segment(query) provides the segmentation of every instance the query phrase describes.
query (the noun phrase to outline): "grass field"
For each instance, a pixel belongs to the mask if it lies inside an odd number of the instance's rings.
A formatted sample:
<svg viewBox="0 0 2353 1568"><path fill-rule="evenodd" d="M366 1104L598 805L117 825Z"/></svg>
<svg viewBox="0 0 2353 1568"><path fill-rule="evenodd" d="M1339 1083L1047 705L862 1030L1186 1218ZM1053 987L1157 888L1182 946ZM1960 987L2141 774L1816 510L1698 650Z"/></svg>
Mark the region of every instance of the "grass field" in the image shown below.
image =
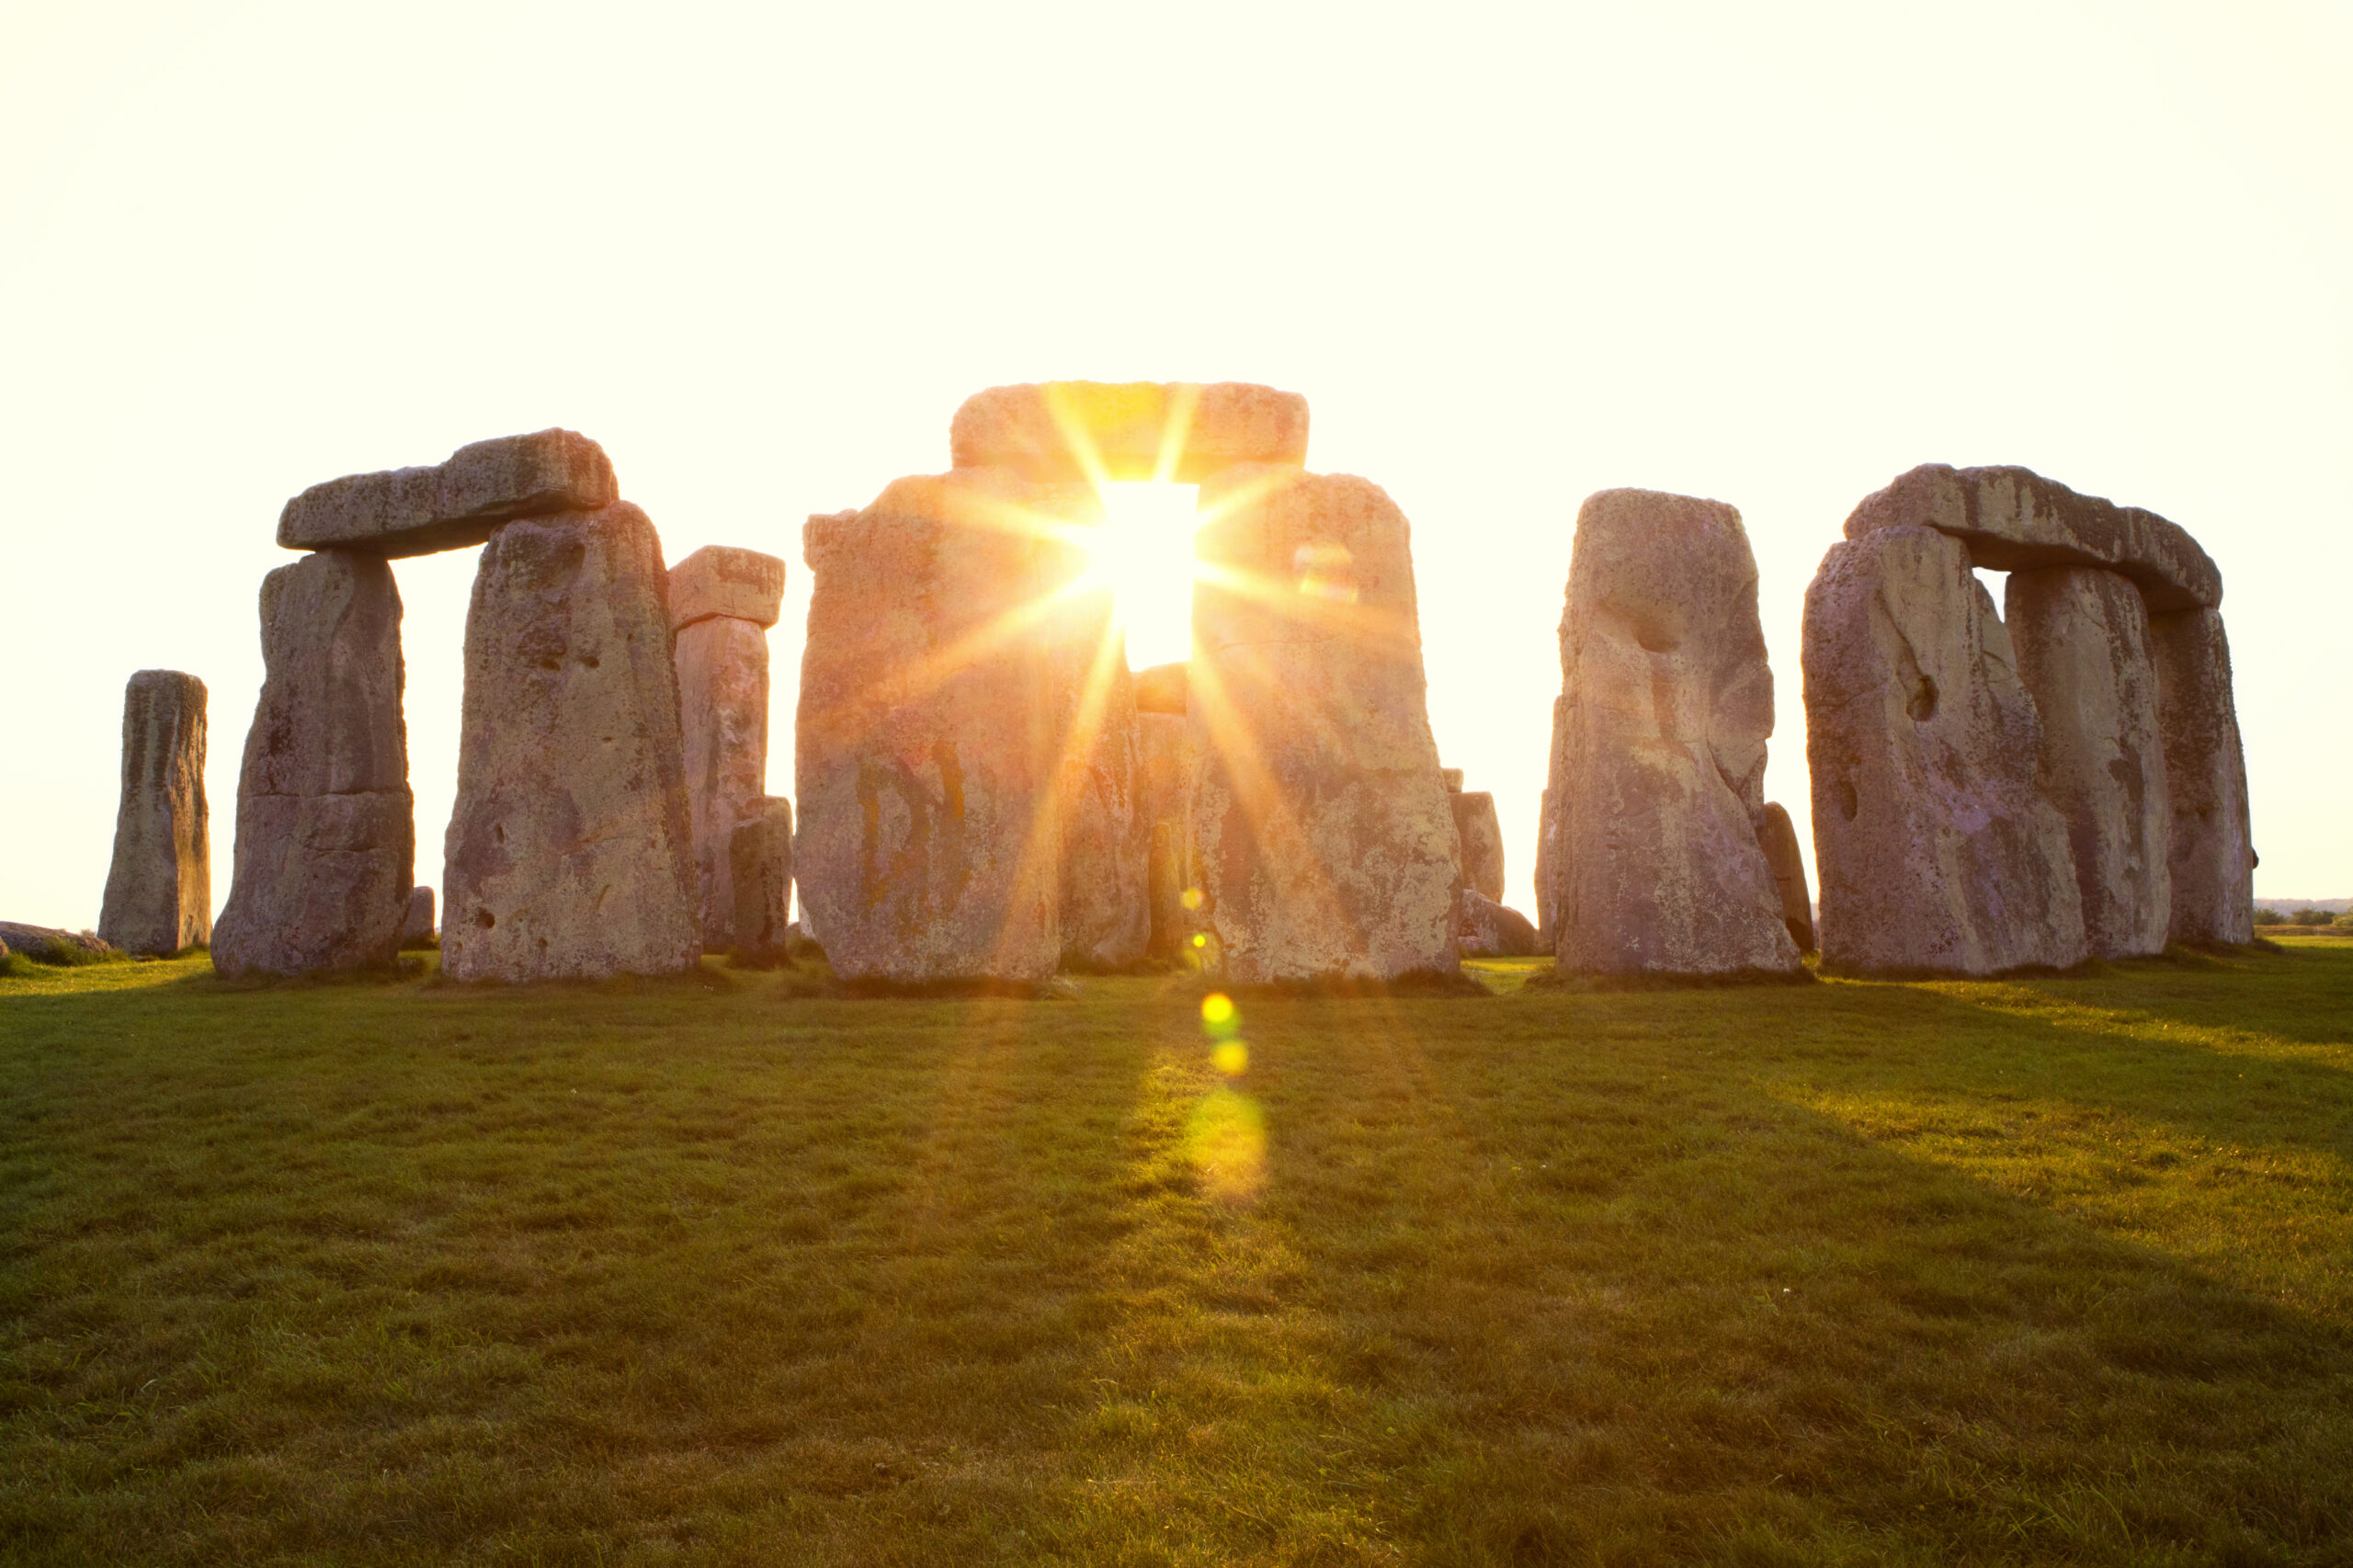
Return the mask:
<svg viewBox="0 0 2353 1568"><path fill-rule="evenodd" d="M2353 942L2313 937L2284 949L2051 980L1388 1000L1241 999L1245 1074L1213 1069L1197 988L1171 979L1082 979L1074 1001L857 1002L795 995L793 977L709 969L686 982L488 992L423 983L232 990L196 959L0 977L0 1560L15 1562L912 1563L2343 1562L2353 1560Z"/></svg>

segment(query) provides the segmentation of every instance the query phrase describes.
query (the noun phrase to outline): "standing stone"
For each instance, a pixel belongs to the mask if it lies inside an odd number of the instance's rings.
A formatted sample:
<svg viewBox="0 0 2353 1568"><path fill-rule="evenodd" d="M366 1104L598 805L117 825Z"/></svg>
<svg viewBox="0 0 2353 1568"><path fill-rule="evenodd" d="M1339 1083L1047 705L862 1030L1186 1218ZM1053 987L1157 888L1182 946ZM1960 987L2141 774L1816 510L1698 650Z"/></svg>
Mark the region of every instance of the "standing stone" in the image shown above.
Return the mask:
<svg viewBox="0 0 2353 1568"><path fill-rule="evenodd" d="M1136 795L1138 712L1122 639L1113 627L1108 592L1075 596L1053 624L1054 722L1060 735L1058 813L1062 831L1059 924L1063 967L1087 971L1117 970L1132 965L1144 955L1151 934L1147 875L1153 824L1139 812Z"/></svg>
<svg viewBox="0 0 2353 1568"><path fill-rule="evenodd" d="M1564 786L1561 774L1563 756L1558 738L1563 735L1570 710L1569 698L1557 696L1552 703L1551 733L1553 738L1549 756L1547 781L1540 801L1539 832L1534 868L1537 922L1545 952L1557 949L1560 920L1558 899L1562 825L1559 805Z"/></svg>
<svg viewBox="0 0 2353 1568"><path fill-rule="evenodd" d="M426 946L431 943L437 928L435 890L429 886L418 886L412 890L401 933L400 945L404 949Z"/></svg>
<svg viewBox="0 0 2353 1568"><path fill-rule="evenodd" d="M686 775L695 853L700 942L708 951L736 946L730 846L734 827L765 795L769 694L767 631L779 619L786 570L782 560L748 550L709 546L687 557L668 573L668 603L673 628Z"/></svg>
<svg viewBox="0 0 2353 1568"><path fill-rule="evenodd" d="M2158 953L2167 941L2171 905L2167 857L2170 803L2159 733L2158 681L2149 645L2149 619L2141 593L2126 577L2100 568L2059 567L2013 571L2006 581L2004 619L2016 653L2018 676L2032 698L2041 723L2044 791L2064 819L2081 898L2087 949L2094 957L2119 958Z"/></svg>
<svg viewBox="0 0 2353 1568"><path fill-rule="evenodd" d="M839 978L902 984L974 981L1038 982L1052 977L1061 950L1056 698L1051 644L1033 635L1036 605L1057 562L1027 519L1087 515L1092 489L1036 487L992 470L894 481L865 511L811 517L802 550L813 580L796 724L797 875L802 905Z"/></svg>
<svg viewBox="0 0 2353 1568"><path fill-rule="evenodd" d="M1801 954L1817 951L1810 892L1799 841L1790 814L1779 803L1768 801L1756 823L1757 839L1776 880L1784 924Z"/></svg>
<svg viewBox="0 0 2353 1568"><path fill-rule="evenodd" d="M265 679L242 761L232 891L212 936L212 961L222 974L295 973L388 964L395 958L414 879L414 822L402 705L404 674L400 645L401 603L388 562L372 554L330 549L269 573L260 594Z"/></svg>
<svg viewBox="0 0 2353 1568"><path fill-rule="evenodd" d="M770 965L785 958L790 926L790 899L793 867L793 814L790 801L781 797L762 797L750 803L733 830L730 842L731 889L734 903L731 924L734 936L734 955L740 962Z"/></svg>
<svg viewBox="0 0 2353 1568"><path fill-rule="evenodd" d="M1325 978L1379 980L1457 969L1454 891L1460 847L1429 725L1407 520L1386 494L1365 479L1244 465L1203 483L1197 554L1211 574L1195 585L1191 719L1199 756L1193 818L1209 924L1226 978L1242 983Z"/></svg>
<svg viewBox="0 0 2353 1568"><path fill-rule="evenodd" d="M2189 943L2247 942L2254 939L2252 879L2254 865L2245 769L2235 710L2227 638L2219 611L2205 608L2151 617L2149 641L2158 680L2158 722L2169 804L2170 938Z"/></svg>
<svg viewBox="0 0 2353 1568"><path fill-rule="evenodd" d="M457 801L445 839L442 973L455 980L519 981L684 971L699 960L693 857L660 540L642 510L622 502L600 510L508 522L492 537L481 558L469 610Z"/></svg>
<svg viewBox="0 0 2353 1568"><path fill-rule="evenodd" d="M1698 974L1797 970L1801 957L1784 924L1780 891L1756 832L1773 716L1772 684L1756 605L1756 566L1737 510L1721 503L1645 491L1615 489L1589 496L1579 511L1561 635L1563 688L1556 714L1548 812L1551 932L1563 971Z"/></svg>
<svg viewBox="0 0 2353 1568"><path fill-rule="evenodd" d="M1458 789L1448 795L1461 846L1461 884L1482 893L1487 900L1501 903L1506 878L1504 842L1493 795L1486 791L1462 791Z"/></svg>
<svg viewBox="0 0 2353 1568"><path fill-rule="evenodd" d="M1191 832L1192 799L1196 756L1192 725L1183 712L1144 711L1137 716L1138 814L1149 828L1147 881L1151 930L1148 950L1153 957L1174 960L1193 951L1190 938L1202 928L1200 876Z"/></svg>
<svg viewBox="0 0 2353 1568"><path fill-rule="evenodd" d="M1524 915L1470 887L1461 892L1460 938L1462 953L1473 957L1540 956L1544 951L1538 930Z"/></svg>
<svg viewBox="0 0 2353 1568"><path fill-rule="evenodd" d="M113 854L98 927L99 937L130 953L165 956L210 940L211 926L208 811L203 778L207 747L207 689L198 677L175 671L149 670L133 674L126 688L122 732L121 785Z"/></svg>
<svg viewBox="0 0 2353 1568"><path fill-rule="evenodd" d="M2040 789L2042 726L2032 698L2018 679L2011 641L1961 540L1927 528L1887 528L1832 547L1807 591L1802 647L1823 953L1827 964L1854 971L1925 971L1983 975L2027 966L2070 967L2086 956L2082 905L2064 822Z"/></svg>

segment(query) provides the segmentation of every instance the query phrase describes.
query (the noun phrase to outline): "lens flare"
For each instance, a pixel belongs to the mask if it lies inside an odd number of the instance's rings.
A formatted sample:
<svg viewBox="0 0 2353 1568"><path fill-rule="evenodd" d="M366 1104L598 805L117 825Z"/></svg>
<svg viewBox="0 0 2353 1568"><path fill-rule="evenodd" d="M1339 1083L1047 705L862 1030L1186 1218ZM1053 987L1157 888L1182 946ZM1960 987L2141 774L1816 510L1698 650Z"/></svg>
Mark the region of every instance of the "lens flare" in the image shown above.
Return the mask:
<svg viewBox="0 0 2353 1568"><path fill-rule="evenodd" d="M1210 1198L1234 1204L1255 1199L1265 1181L1266 1141L1263 1114L1256 1102L1230 1088L1220 1088L1206 1096L1194 1109L1188 1125L1186 1145L1188 1154L1200 1175L1204 1191Z"/></svg>
<svg viewBox="0 0 2353 1568"><path fill-rule="evenodd" d="M1212 1028L1227 1023L1234 1017L1237 1009L1230 997L1221 993L1211 993L1201 1002L1200 1012L1205 1023Z"/></svg>
<svg viewBox="0 0 2353 1568"><path fill-rule="evenodd" d="M1223 1041L1215 1046L1211 1052L1211 1063L1218 1072L1229 1077L1239 1076L1247 1071L1249 1055L1245 1042L1237 1039Z"/></svg>

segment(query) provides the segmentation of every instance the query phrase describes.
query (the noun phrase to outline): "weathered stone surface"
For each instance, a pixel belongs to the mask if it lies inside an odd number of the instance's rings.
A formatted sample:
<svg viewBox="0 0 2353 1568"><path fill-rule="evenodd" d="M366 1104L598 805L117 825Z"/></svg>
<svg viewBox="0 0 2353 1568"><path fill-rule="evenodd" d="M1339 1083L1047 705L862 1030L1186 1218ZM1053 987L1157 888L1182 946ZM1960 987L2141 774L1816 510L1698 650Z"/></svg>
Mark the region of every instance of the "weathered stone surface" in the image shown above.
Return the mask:
<svg viewBox="0 0 2353 1568"><path fill-rule="evenodd" d="M203 779L207 747L207 689L199 678L177 671L146 670L132 675L126 688L122 732L121 784L113 854L97 930L104 939L133 954L166 955L210 940L211 930L209 815Z"/></svg>
<svg viewBox="0 0 2353 1568"><path fill-rule="evenodd" d="M1303 464L1308 435L1308 404L1300 395L1246 383L1113 383L1066 381L995 387L970 397L955 415L951 429L952 460L957 468L1000 467L1035 483L1076 483L1091 477L1074 443L1090 445L1108 479L1124 482L1156 478L1164 442L1178 440L1182 451L1167 479L1195 483L1226 468L1244 463Z"/></svg>
<svg viewBox="0 0 2353 1568"><path fill-rule="evenodd" d="M1807 592L1802 645L1823 958L1847 970L1991 973L2026 966L2070 967L2086 956L2081 902L2063 821L2039 787L2042 726L2032 699L2018 679L2010 639L1959 539L1928 528L1881 529L1830 549Z"/></svg>
<svg viewBox="0 0 2353 1568"><path fill-rule="evenodd" d="M435 890L429 886L418 886L412 889L401 932L400 944L403 949L426 946L432 941L437 930Z"/></svg>
<svg viewBox="0 0 2353 1568"><path fill-rule="evenodd" d="M763 796L751 803L733 830L730 842L731 885L734 904L731 924L734 937L733 950L739 960L770 964L784 958L791 933L790 910L793 867L793 813L789 799Z"/></svg>
<svg viewBox="0 0 2353 1568"><path fill-rule="evenodd" d="M2043 790L2065 821L2082 903L2087 951L2097 958L2157 954L2167 941L2171 903L2167 852L2170 804L2158 728L2158 682L2149 646L2147 612L2139 590L2121 574L2101 569L2063 567L2012 572L2006 585L2004 619L2017 656L2017 670L2041 720Z"/></svg>
<svg viewBox="0 0 2353 1568"><path fill-rule="evenodd" d="M401 603L389 565L381 555L324 550L268 574L260 594L265 681L243 756L232 891L213 933L210 955L222 973L295 973L389 963L396 952L413 880L415 833L402 705L404 675L400 644Z"/></svg>
<svg viewBox="0 0 2353 1568"><path fill-rule="evenodd" d="M0 955L14 951L39 962L63 963L93 956L104 956L119 950L111 944L93 935L13 922L0 922Z"/></svg>
<svg viewBox="0 0 2353 1568"><path fill-rule="evenodd" d="M2247 942L2254 938L2252 874L2255 864L2245 762L2235 709L2227 637L2219 611L2197 609L2151 617L2150 645L2158 678L2158 722L2169 801L2169 869L2171 939L2187 942Z"/></svg>
<svg viewBox="0 0 2353 1568"><path fill-rule="evenodd" d="M735 945L730 846L735 826L766 793L769 679L767 634L750 619L712 616L685 626L675 634L675 654L684 758L695 857L700 941L708 950L722 951Z"/></svg>
<svg viewBox="0 0 2353 1568"><path fill-rule="evenodd" d="M2152 611L2219 606L2223 592L2219 570L2188 532L2161 516L2079 494L2020 467L1962 469L1931 463L1914 469L1860 503L1846 523L1846 538L1855 540L1884 528L1931 527L1965 541L1973 565L2007 572L2066 566L2104 567L2125 574L2141 588Z"/></svg>
<svg viewBox="0 0 2353 1568"><path fill-rule="evenodd" d="M1245 983L1330 978L1379 980L1456 969L1455 880L1460 846L1427 718L1408 522L1386 494L1364 479L1256 466L1233 468L1203 485L1198 557L1220 574L1196 584L1190 720L1199 751L1193 820L1215 960L1229 979Z"/></svg>
<svg viewBox="0 0 2353 1568"><path fill-rule="evenodd" d="M1058 763L1051 642L1027 634L1023 619L1061 562L1022 520L1091 516L1092 490L1036 488L996 470L896 481L865 511L811 517L802 548L813 579L796 723L797 877L802 903L838 977L897 984L1050 979L1061 952Z"/></svg>
<svg viewBox="0 0 2353 1568"><path fill-rule="evenodd" d="M313 486L287 503L278 524L278 543L298 551L344 547L397 558L481 545L501 523L518 517L595 510L618 500L618 487L609 460L597 444L573 431L552 429L472 443L440 464L347 476Z"/></svg>
<svg viewBox="0 0 2353 1568"><path fill-rule="evenodd" d="M1756 567L1737 510L1721 503L1646 491L1613 489L1587 497L1579 513L1562 627L1563 697L1557 707L1548 805L1551 938L1563 971L1703 974L1796 969L1801 958L1783 924L1779 890L1755 831L1773 717L1771 676L1756 607Z"/></svg>
<svg viewBox="0 0 2353 1568"><path fill-rule="evenodd" d="M1492 792L1453 790L1448 795L1461 846L1461 885L1475 890L1490 901L1501 903L1506 877L1504 841Z"/></svg>
<svg viewBox="0 0 2353 1568"><path fill-rule="evenodd" d="M749 621L765 631L779 621L786 577L786 563L777 557L738 547L707 546L690 554L669 570L668 600L673 629L681 629L713 616Z"/></svg>
<svg viewBox="0 0 2353 1568"><path fill-rule="evenodd" d="M1117 970L1143 958L1150 937L1148 864L1153 824L1139 812L1135 788L1138 714L1122 641L1114 629L1109 592L1087 592L1066 597L1040 633L1050 640L1059 761L1057 813L1061 825L1059 924L1063 966L1078 970ZM1069 551L1054 569L1068 574L1083 564Z"/></svg>
<svg viewBox="0 0 2353 1568"><path fill-rule="evenodd" d="M1465 771L1461 768L1447 767L1441 769L1441 780L1444 788L1449 795L1461 793L1465 781Z"/></svg>
<svg viewBox="0 0 2353 1568"><path fill-rule="evenodd" d="M1137 812L1148 828L1147 893L1151 932L1147 952L1157 958L1175 959L1192 951L1191 937L1202 928L1200 876L1191 837L1191 805L1196 756L1192 726L1185 715L1146 710L1137 716Z"/></svg>
<svg viewBox="0 0 2353 1568"><path fill-rule="evenodd" d="M1756 820L1756 835L1777 884L1785 927L1801 954L1814 952L1817 948L1810 892L1799 840L1788 811L1778 802L1768 801Z"/></svg>
<svg viewBox="0 0 2353 1568"><path fill-rule="evenodd" d="M1506 957L1540 956L1545 950L1536 926L1522 914L1468 887L1461 892L1458 930L1462 954L1476 957Z"/></svg>
<svg viewBox="0 0 2353 1568"><path fill-rule="evenodd" d="M1135 707L1139 712L1183 716L1188 709L1188 663L1177 662L1151 666L1134 673Z"/></svg>
<svg viewBox="0 0 2353 1568"><path fill-rule="evenodd" d="M1563 760L1560 742L1565 729L1570 710L1569 699L1564 696L1553 699L1547 781L1540 801L1539 833L1534 867L1537 921L1546 952L1557 949L1559 929L1560 845L1563 832L1559 802L1563 797L1563 781L1561 773Z"/></svg>
<svg viewBox="0 0 2353 1568"><path fill-rule="evenodd" d="M445 839L442 972L450 979L513 982L680 971L695 966L699 951L693 853L663 562L655 529L639 507L619 502L598 511L519 520L500 528L482 553L469 610L457 801Z"/></svg>

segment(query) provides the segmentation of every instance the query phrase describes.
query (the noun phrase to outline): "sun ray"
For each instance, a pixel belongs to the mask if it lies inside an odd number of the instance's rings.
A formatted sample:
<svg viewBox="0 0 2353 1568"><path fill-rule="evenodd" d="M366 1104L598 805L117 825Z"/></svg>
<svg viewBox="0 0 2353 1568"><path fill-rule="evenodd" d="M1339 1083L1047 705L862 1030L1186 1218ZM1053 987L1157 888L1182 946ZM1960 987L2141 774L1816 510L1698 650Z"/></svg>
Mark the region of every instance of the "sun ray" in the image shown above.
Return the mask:
<svg viewBox="0 0 2353 1568"><path fill-rule="evenodd" d="M1155 460L1153 483L1163 483L1173 482L1180 466L1201 391L1199 383L1176 383L1171 390Z"/></svg>

